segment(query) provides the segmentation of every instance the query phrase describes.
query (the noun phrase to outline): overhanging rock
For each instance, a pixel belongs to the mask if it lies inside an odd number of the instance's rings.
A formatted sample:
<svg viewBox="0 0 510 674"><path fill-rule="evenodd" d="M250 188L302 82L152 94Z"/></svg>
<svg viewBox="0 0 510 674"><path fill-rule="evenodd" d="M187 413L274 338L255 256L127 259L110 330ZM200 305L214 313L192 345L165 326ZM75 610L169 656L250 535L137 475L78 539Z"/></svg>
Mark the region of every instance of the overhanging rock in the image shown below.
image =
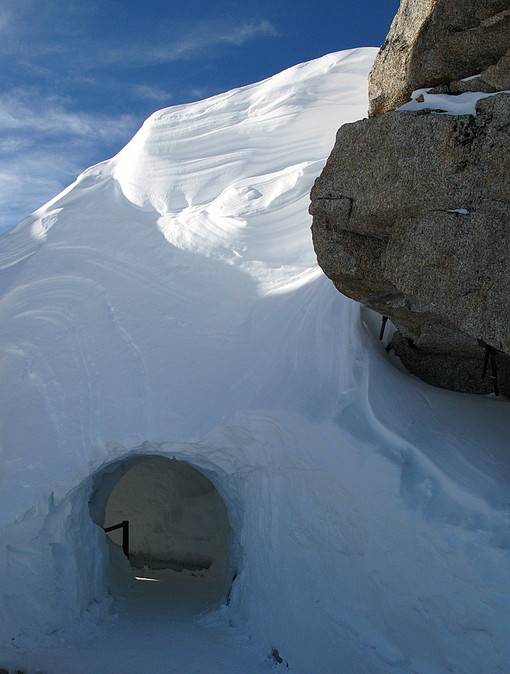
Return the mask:
<svg viewBox="0 0 510 674"><path fill-rule="evenodd" d="M393 345L406 366L429 383L460 391L489 392L495 387L490 377L482 377L487 345L497 350L498 377L501 389L510 392L510 307L510 147L510 95L500 94L478 102L476 116L456 116L422 112L395 112L341 127L325 169L312 190L313 240L319 263L341 292L392 318L399 331Z"/></svg>

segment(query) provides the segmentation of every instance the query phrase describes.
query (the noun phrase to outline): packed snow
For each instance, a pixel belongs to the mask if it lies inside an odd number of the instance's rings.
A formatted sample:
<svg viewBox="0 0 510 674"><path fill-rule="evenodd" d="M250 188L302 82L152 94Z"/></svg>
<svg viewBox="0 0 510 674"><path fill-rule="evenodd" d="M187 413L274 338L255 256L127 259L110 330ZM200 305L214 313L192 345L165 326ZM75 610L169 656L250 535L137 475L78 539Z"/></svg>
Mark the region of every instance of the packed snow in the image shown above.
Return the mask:
<svg viewBox="0 0 510 674"><path fill-rule="evenodd" d="M377 50L367 48L336 53L292 68L262 82L204 100L155 112L117 157L86 170L70 187L0 239L1 449L0 666L60 674L162 673L257 674L282 668L298 674L504 674L510 670L510 463L507 402L436 390L393 366L377 339L377 318L339 294L317 266L310 235L309 191L333 145L337 127L365 116L367 75ZM92 507L98 494L105 501L112 477L129 460L155 455L189 462L213 482L226 505L231 531L230 557L231 587L219 607L191 575L146 570L116 593L117 568L129 566L123 556L114 556Z"/></svg>
<svg viewBox="0 0 510 674"><path fill-rule="evenodd" d="M476 115L476 106L479 101L503 93L510 94L510 91L505 91L492 93L480 92L466 92L459 94L437 94L431 93L429 88L415 90L411 96L411 100L398 108L401 111L409 111L413 112L427 110L433 111L437 114L460 115ZM465 82L473 78L466 78Z"/></svg>

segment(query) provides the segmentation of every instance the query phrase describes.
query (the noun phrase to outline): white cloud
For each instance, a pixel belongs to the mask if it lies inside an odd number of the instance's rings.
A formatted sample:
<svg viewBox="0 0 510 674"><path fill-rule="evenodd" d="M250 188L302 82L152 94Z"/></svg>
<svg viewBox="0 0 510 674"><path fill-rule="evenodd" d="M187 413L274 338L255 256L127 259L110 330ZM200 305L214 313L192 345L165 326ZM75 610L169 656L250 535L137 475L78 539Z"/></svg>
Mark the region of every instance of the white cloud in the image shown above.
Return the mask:
<svg viewBox="0 0 510 674"><path fill-rule="evenodd" d="M19 35L29 30L33 23L27 20L27 16L34 7L33 0L0 0L0 34L2 38L0 45L0 50L10 50L11 42L16 44Z"/></svg>
<svg viewBox="0 0 510 674"><path fill-rule="evenodd" d="M89 61L89 65L95 66L116 64L121 65L149 65L155 63L167 63L194 58L202 54L207 49L223 45L241 46L248 42L258 38L276 37L278 33L274 25L265 18L241 23L237 23L214 20L206 21L198 24L190 31L178 38L155 46L139 45L129 48L113 48L105 50L97 49L93 61Z"/></svg>
<svg viewBox="0 0 510 674"><path fill-rule="evenodd" d="M68 70L72 67L83 75L83 71L108 66L140 66L158 63L167 63L194 58L215 47L226 45L239 47L258 38L275 38L279 32L268 19L264 18L235 21L231 19L208 19L195 23L192 28L174 27L173 36L164 41L147 39L141 42L117 47L95 41L93 36L83 33L78 26L72 26L73 32L69 39L47 40L44 35L47 31L44 27L54 16L47 5L42 17L34 21L29 18L38 15L39 8L32 0L0 0L8 5L0 8L0 32L3 38L0 42L0 53L18 58L26 68L44 74L44 58L62 55ZM84 40L87 46L86 51L80 48ZM63 22L60 16L59 24Z"/></svg>
<svg viewBox="0 0 510 674"><path fill-rule="evenodd" d="M269 21L265 19L264 19L243 24L231 33L223 33L221 41L237 45L242 45L246 42L259 37L277 37L279 34L274 25Z"/></svg>
<svg viewBox="0 0 510 674"><path fill-rule="evenodd" d="M143 84L133 85L131 89L136 96L140 98L161 103L170 104L173 95L158 86L154 86Z"/></svg>
<svg viewBox="0 0 510 674"><path fill-rule="evenodd" d="M266 19L239 24L225 24L221 22L210 22L200 25L188 35L167 46L156 47L145 55L158 61L172 61L190 57L202 53L204 49L223 44L241 46L250 41L262 37L275 37L277 32L274 26Z"/></svg>
<svg viewBox="0 0 510 674"><path fill-rule="evenodd" d="M80 136L92 138L109 138L124 137L127 129L131 129L134 125L134 118L129 115L122 115L114 118L104 115L78 112L67 109L63 103L56 97L41 96L38 92L27 89L15 89L0 93L0 131L26 131L31 134L38 133Z"/></svg>
<svg viewBox="0 0 510 674"><path fill-rule="evenodd" d="M0 34L5 32L11 22L12 18L12 13L9 9L5 8L0 8Z"/></svg>
<svg viewBox="0 0 510 674"><path fill-rule="evenodd" d="M85 28L89 23L78 20L81 16L93 16L99 11L96 2L84 3L77 0L49 0L43 3L33 0L0 0L0 66L12 81L23 82L24 71L29 74L28 80L39 82L43 92L23 86L0 90L0 230L11 227L72 181L81 170L113 153L129 140L137 126L138 119L129 114L108 114L77 110L71 99L46 93L50 91L72 91L84 84L96 92L117 90L116 74L125 67L140 67L206 57L210 59L214 49L223 46L237 48L252 40L276 37L277 31L268 19L241 20L225 19L205 20L187 28L183 26L155 26L157 35L141 36L138 44L119 42L118 47L98 40ZM152 84L138 84L127 81L125 72L119 80L133 103L152 102L161 107L174 103L173 98L163 87ZM207 87L191 93L195 99L215 91ZM90 99L98 107L100 99ZM161 38L163 29L169 37Z"/></svg>
<svg viewBox="0 0 510 674"><path fill-rule="evenodd" d="M61 190L91 163L106 158L108 151L117 149L130 138L137 125L135 119L129 115L109 116L102 114L81 113L69 109L63 102L53 97L44 97L36 92L25 89L17 89L0 94L0 231L11 227Z"/></svg>
<svg viewBox="0 0 510 674"><path fill-rule="evenodd" d="M218 92L218 88L213 86L203 86L201 87L194 87L190 88L188 92L190 97L194 100L200 100L212 96Z"/></svg>
<svg viewBox="0 0 510 674"><path fill-rule="evenodd" d="M7 157L2 157L0 164L0 232L10 228L61 190L70 181L70 177L78 173L78 167L67 160L63 153L43 149L36 151L33 147L31 153L14 154Z"/></svg>

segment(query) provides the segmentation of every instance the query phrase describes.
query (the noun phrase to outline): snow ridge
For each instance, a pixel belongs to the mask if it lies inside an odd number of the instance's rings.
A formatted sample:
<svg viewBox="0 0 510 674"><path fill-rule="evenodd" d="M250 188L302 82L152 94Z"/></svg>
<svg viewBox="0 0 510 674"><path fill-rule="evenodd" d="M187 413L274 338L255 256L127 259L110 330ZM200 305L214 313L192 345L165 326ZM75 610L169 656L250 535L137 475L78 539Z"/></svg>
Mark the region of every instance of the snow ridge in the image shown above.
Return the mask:
<svg viewBox="0 0 510 674"><path fill-rule="evenodd" d="M276 647L297 673L401 674L485 671L498 674L508 670L508 482L510 463L506 446L508 413L504 404L433 389L392 367L374 336L373 318L337 292L318 269L310 236L309 191L331 149L338 126L365 117L367 76L377 50L368 48L335 53L292 68L262 82L194 103L155 112L117 157L88 169L67 189L0 239L0 449L1 453L0 650L19 668L31 666L69 674L99 673L98 651L108 672L118 666L117 653L89 647L108 623L105 538L89 517L88 504L94 477L104 467L134 454L155 454L188 460L210 477L226 502L234 535L238 575L228 607L211 617L206 639L228 638L233 624L237 640L248 637L260 663ZM186 657L170 639L167 659L182 662ZM135 656L121 664L125 674L141 670ZM226 673L223 659L216 670L205 654L209 671ZM166 671L167 660L153 663L152 671ZM143 648L132 633L133 653ZM155 637L163 649L167 632Z"/></svg>

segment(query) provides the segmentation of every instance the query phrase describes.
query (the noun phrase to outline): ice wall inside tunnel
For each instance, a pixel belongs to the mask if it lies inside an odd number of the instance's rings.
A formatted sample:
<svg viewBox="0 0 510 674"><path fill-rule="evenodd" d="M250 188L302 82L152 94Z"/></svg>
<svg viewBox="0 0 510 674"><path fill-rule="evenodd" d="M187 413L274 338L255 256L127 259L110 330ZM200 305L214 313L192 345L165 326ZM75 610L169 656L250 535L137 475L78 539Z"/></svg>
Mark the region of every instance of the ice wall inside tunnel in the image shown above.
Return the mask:
<svg viewBox="0 0 510 674"><path fill-rule="evenodd" d="M222 576L227 573L229 562L230 529L225 505L214 486L204 475L187 463L156 456L130 459L128 468L113 487L105 503L103 526L108 527L124 520L129 522L129 558L131 566L209 572ZM116 530L109 534L109 539L120 547L122 540L122 531Z"/></svg>
<svg viewBox="0 0 510 674"><path fill-rule="evenodd" d="M116 517L119 509L131 519L135 557L134 562L196 573L202 569L218 588L218 599L225 601L233 579L242 565L239 530L241 525L242 505L227 483L224 469L207 459L208 449L201 446L195 454L192 448L167 447L154 456L153 444L133 449L95 468L75 486L49 498L27 513L14 524L0 529L10 542L0 552L0 574L10 582L0 585L0 640L19 641L50 638L55 634L100 622L110 612L113 587L120 572L127 579L136 575L134 570L103 531L105 521L111 514ZM235 527L231 529L229 512ZM193 467L193 461L203 467Z"/></svg>

